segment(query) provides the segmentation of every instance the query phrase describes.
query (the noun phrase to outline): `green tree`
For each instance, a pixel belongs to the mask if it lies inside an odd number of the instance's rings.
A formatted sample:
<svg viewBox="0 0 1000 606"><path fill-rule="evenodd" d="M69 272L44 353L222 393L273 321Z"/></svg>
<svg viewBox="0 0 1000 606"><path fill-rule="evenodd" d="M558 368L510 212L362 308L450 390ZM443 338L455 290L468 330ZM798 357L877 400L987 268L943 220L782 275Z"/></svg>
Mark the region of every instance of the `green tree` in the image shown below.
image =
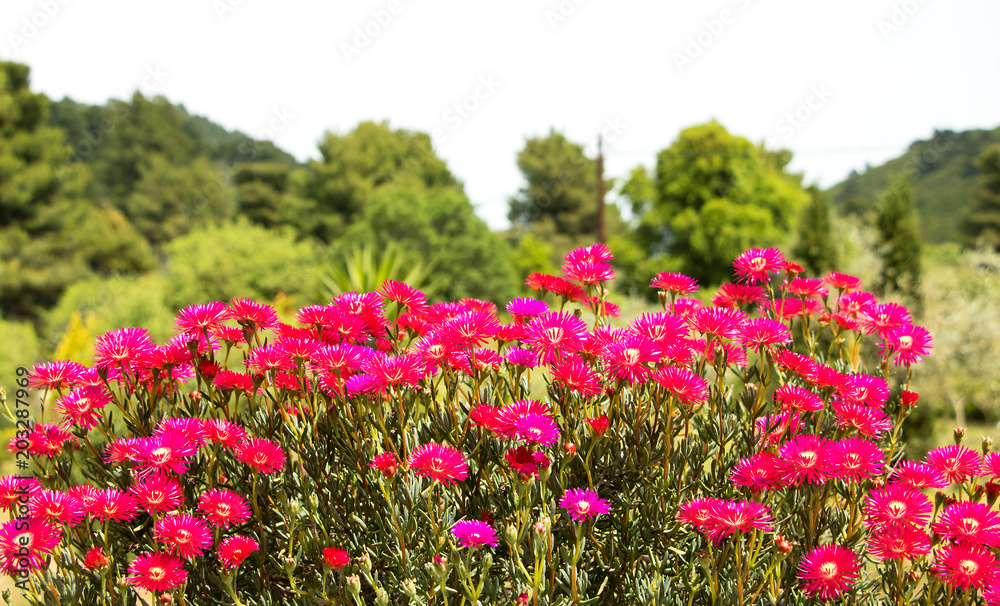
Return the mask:
<svg viewBox="0 0 1000 606"><path fill-rule="evenodd" d="M831 203L829 197L814 184L807 188L810 199L799 222L798 241L793 251L794 257L801 261L809 273L813 275L819 275L837 266L837 250L832 237Z"/></svg>
<svg viewBox="0 0 1000 606"><path fill-rule="evenodd" d="M472 297L505 303L517 293L519 280L514 270L511 248L501 236L490 231L485 222L476 215L464 192L457 188L428 189L400 184L380 187L371 194L361 219L353 224L336 246L341 254L356 243L372 242L381 247L393 242L415 258L434 265L433 277L445 283L437 290L444 300Z"/></svg>
<svg viewBox="0 0 1000 606"><path fill-rule="evenodd" d="M239 166L233 176L233 184L236 188L236 201L239 214L245 216L253 222L269 228L276 227L285 223L286 219L283 214L285 197L289 187L291 169L286 165L275 162L258 162Z"/></svg>
<svg viewBox="0 0 1000 606"><path fill-rule="evenodd" d="M524 147L517 155L517 165L527 182L510 202L509 218L516 228L528 229L539 222L550 222L554 227L555 233L572 237L584 235L592 240L597 234L596 161L587 157L583 146L569 141L564 135L552 129L547 136L528 139Z"/></svg>
<svg viewBox="0 0 1000 606"><path fill-rule="evenodd" d="M658 266L671 265L668 256L677 260L676 267L705 284L717 283L731 279L732 259L751 246L783 246L809 198L801 186L801 176L787 173L785 169L792 156L786 151L769 151L729 132L715 121L683 130L673 144L658 154L654 181L656 192L655 199L650 202L640 196L632 203L645 211L637 220L635 242L651 259L664 259ZM625 187L645 190L640 182Z"/></svg>
<svg viewBox="0 0 1000 606"><path fill-rule="evenodd" d="M891 181L891 185L881 195L876 202L875 223L878 239L878 250L882 267L877 288L880 293L901 292L918 305L920 301L921 243L918 217L914 208L913 193L909 180L904 176L897 176Z"/></svg>
<svg viewBox="0 0 1000 606"><path fill-rule="evenodd" d="M963 222L963 233L967 244L972 245L981 242L1000 252L1000 143L987 149L977 160L976 164L981 171L981 180L982 186L975 205L970 211Z"/></svg>
<svg viewBox="0 0 1000 606"><path fill-rule="evenodd" d="M30 91L28 67L14 63L0 63L0 311L10 319L37 320L41 310L53 305L69 283L96 272L138 272L152 268L153 262L148 245L125 218L111 208L97 207L86 198L92 176L85 165L64 163L69 152L62 131L47 125L48 98Z"/></svg>
<svg viewBox="0 0 1000 606"><path fill-rule="evenodd" d="M294 215L299 233L313 236L324 242L332 242L365 213L368 200L377 188L391 184L436 189L453 189L461 187L444 162L435 154L430 137L424 133L390 128L387 123L362 122L352 131L344 136L327 132L319 146L322 160L310 162L306 169L292 176L290 206L295 209Z"/></svg>

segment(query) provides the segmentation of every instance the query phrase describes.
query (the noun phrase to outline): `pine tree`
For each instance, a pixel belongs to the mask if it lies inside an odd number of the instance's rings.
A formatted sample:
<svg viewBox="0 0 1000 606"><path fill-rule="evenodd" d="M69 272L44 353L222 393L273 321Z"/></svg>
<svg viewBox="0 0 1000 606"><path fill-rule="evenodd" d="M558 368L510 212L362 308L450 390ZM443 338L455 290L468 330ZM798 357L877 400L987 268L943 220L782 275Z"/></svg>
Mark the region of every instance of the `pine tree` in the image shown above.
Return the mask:
<svg viewBox="0 0 1000 606"><path fill-rule="evenodd" d="M819 275L827 270L835 268L837 264L837 251L832 239L831 201L816 185L811 185L806 189L810 196L810 201L804 210L799 225L798 242L793 251L793 255L802 262L806 269L813 275Z"/></svg>
<svg viewBox="0 0 1000 606"><path fill-rule="evenodd" d="M982 172L981 177L983 186L978 197L977 203L963 222L963 231L966 238L966 243L973 246L981 242L1000 252L1000 145L996 145L989 148L978 158L977 163Z"/></svg>
<svg viewBox="0 0 1000 606"><path fill-rule="evenodd" d="M877 202L875 224L878 237L879 253L882 263L882 267L878 289L882 293L900 292L910 299L913 304L919 305L921 301L920 285L921 261L921 244L918 219L914 206L912 188L908 179L904 175L893 178L889 187L882 193Z"/></svg>

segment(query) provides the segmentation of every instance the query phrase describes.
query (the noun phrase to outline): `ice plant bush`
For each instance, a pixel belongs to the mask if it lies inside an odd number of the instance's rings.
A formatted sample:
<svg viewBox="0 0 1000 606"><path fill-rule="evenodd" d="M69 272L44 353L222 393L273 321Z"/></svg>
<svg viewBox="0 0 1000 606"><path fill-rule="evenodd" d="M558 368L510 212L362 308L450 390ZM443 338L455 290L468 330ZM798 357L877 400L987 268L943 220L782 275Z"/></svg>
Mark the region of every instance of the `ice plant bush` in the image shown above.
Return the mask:
<svg viewBox="0 0 1000 606"><path fill-rule="evenodd" d="M511 300L502 315L493 304L476 300L430 303L421 291L389 280L375 292L338 294L329 304L303 307L288 324L268 305L247 298L194 305L177 312L178 335L159 345L141 328L117 329L97 339L92 367L61 361L37 365L22 382L53 406L9 446L32 457L34 478L0 477L0 505L11 517L0 526L0 568L20 581L35 604L134 604L140 600L195 604L798 604L802 603L919 604L1000 603L999 455L956 445L931 451L924 461L903 460L902 423L920 396L909 390L912 370L932 349L932 338L900 305L878 302L854 277L836 273L811 279L774 249L751 249L734 261L734 282L695 300L699 284L682 274L662 273L653 279L663 311L621 319L606 286L613 276L611 251L596 244L567 255L562 276L532 274L526 283L537 295Z"/></svg>

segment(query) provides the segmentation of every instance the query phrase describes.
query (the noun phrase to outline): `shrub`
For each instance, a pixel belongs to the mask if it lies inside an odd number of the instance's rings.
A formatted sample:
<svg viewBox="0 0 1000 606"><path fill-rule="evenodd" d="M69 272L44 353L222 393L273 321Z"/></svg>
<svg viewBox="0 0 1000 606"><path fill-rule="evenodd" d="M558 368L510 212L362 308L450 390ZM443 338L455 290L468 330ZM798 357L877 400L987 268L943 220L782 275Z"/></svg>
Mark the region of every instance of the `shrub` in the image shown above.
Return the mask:
<svg viewBox="0 0 1000 606"><path fill-rule="evenodd" d="M998 457L959 446L931 450L925 462L902 460L901 425L918 398L908 390L912 366L931 350L930 336L899 305L879 303L843 273L808 280L775 249L747 251L735 261L737 283L722 286L710 307L687 297L698 285L685 275L663 273L653 278L664 311L641 315L623 329L607 325L618 312L604 285L613 276L608 248L596 244L567 254L562 277L534 273L526 281L541 297L515 299L506 306L513 321L501 325L493 305L475 300L429 305L421 292L389 280L374 293L348 293L297 312L297 327L279 323L272 307L245 298L190 306L176 314L178 334L160 346L142 329L116 329L97 339L93 367L55 362L24 370L20 386L56 400L56 412L18 435L10 448L34 466L34 480L11 476L0 481L0 501L14 517L0 528L0 564L20 581L34 603L133 603L150 593L189 604L646 604L795 604L836 599L859 604L950 603L995 598L1000 517L992 508L1000 487L984 478L1000 471ZM863 360L863 341L876 341L876 359ZM954 488L931 501L924 490ZM30 496L21 508L18 487Z"/></svg>

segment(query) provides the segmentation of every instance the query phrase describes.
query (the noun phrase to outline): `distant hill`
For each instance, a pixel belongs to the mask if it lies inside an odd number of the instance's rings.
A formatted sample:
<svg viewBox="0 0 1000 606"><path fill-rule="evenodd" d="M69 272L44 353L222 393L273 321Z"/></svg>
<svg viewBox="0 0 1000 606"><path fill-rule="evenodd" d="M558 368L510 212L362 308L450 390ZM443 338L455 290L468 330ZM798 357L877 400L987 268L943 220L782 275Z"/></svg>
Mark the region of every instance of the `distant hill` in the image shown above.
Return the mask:
<svg viewBox="0 0 1000 606"><path fill-rule="evenodd" d="M973 204L980 187L980 172L973 162L987 147L1000 142L1000 127L992 130L936 131L931 139L915 141L903 155L880 166L868 169L863 173L853 172L847 179L828 190L835 207L846 213L862 213L871 208L873 200L887 187L891 176L901 174L908 175L913 185L915 204L920 216L922 234L927 241L935 243L959 240L959 227L963 216Z"/></svg>

